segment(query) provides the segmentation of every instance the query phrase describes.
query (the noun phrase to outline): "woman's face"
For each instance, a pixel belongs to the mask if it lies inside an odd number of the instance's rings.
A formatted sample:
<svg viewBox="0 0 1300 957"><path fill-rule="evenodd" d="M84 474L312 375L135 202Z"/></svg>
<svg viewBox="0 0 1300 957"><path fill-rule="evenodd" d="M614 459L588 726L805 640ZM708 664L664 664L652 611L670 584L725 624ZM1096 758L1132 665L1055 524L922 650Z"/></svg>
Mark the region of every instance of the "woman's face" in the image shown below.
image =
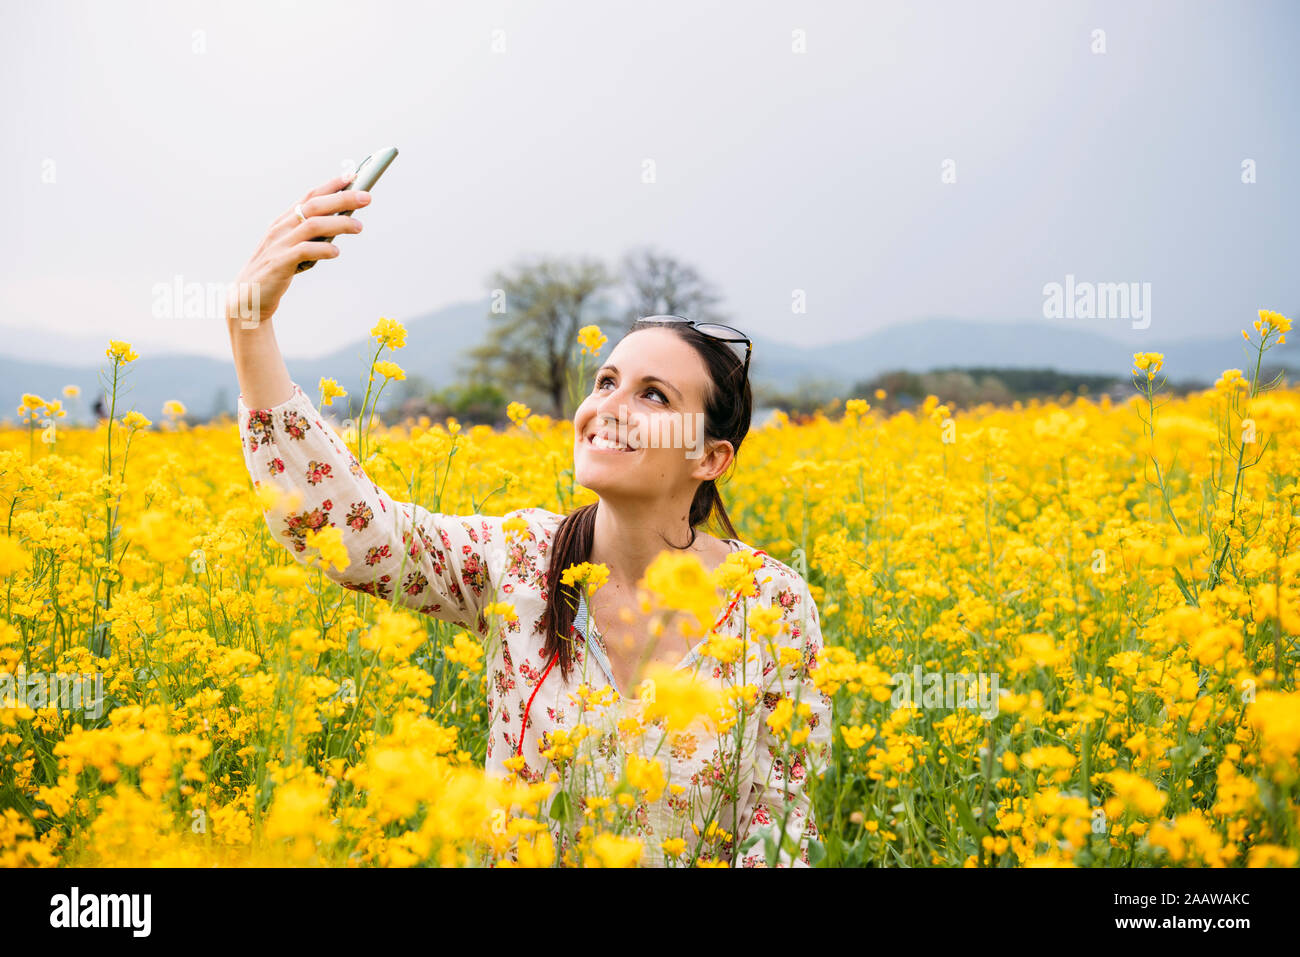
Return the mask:
<svg viewBox="0 0 1300 957"><path fill-rule="evenodd" d="M692 346L670 329L650 328L637 331L623 338L592 377L590 393L575 412L575 481L604 498L655 499L693 495L699 483L723 473L735 452L728 441L707 447L704 432L704 396L709 383L707 366ZM594 435L613 439L608 448L591 441Z"/></svg>

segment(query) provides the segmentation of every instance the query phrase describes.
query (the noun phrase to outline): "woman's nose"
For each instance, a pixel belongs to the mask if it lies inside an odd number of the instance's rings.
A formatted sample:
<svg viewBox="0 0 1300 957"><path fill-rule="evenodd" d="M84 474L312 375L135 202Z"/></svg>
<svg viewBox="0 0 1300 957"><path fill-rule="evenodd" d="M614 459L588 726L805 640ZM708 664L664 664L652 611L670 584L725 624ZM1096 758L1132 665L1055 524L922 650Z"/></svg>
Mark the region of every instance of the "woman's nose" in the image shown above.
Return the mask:
<svg viewBox="0 0 1300 957"><path fill-rule="evenodd" d="M619 388L604 394L596 404L596 413L599 421L603 422L608 421L619 422L627 417L627 398Z"/></svg>

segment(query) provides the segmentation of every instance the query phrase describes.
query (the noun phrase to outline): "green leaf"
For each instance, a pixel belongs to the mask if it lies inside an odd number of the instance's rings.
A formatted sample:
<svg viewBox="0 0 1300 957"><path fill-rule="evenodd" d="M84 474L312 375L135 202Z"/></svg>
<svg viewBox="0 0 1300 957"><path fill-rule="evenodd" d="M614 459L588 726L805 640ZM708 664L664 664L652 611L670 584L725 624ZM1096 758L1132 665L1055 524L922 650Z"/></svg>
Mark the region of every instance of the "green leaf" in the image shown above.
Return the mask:
<svg viewBox="0 0 1300 957"><path fill-rule="evenodd" d="M954 795L954 803L962 828L971 836L977 839L981 837L986 830L983 826L977 825L967 801L961 795Z"/></svg>
<svg viewBox="0 0 1300 957"><path fill-rule="evenodd" d="M825 848L821 842L814 838L809 838L807 843L809 860L812 866L816 866L819 862L825 858L826 854Z"/></svg>
<svg viewBox="0 0 1300 957"><path fill-rule="evenodd" d="M551 804L550 809L549 816L553 819L560 822L564 822L568 820L570 811L568 794L564 791L560 791L554 798Z"/></svg>

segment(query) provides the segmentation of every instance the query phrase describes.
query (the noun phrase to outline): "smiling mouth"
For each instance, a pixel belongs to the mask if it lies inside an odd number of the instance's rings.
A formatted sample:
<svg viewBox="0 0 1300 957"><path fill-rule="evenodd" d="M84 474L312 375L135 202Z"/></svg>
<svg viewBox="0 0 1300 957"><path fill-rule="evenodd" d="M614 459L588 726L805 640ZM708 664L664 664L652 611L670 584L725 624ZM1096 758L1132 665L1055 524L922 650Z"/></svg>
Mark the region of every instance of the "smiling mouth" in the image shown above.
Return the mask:
<svg viewBox="0 0 1300 957"><path fill-rule="evenodd" d="M638 450L618 443L593 434L586 437L583 441L586 446L594 450L607 452L624 453L633 452Z"/></svg>

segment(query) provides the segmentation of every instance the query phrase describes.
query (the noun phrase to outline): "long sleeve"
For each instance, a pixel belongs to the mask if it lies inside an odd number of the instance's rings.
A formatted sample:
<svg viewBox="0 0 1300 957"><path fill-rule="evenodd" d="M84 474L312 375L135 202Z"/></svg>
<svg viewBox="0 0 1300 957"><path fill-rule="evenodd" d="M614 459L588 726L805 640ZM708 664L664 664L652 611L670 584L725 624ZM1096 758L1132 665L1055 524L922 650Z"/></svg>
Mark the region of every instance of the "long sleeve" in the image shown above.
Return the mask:
<svg viewBox="0 0 1300 957"><path fill-rule="evenodd" d="M238 420L245 462L255 487L270 482L285 495L298 494L298 504L263 512L270 532L303 565L309 558L306 534L330 526L339 527L349 563L342 571L327 565L325 575L345 588L363 592L482 634L485 630L482 610L494 597L506 551L501 517L437 514L411 503L398 502L373 483L341 439L295 382L293 396L277 406L250 411L241 393L238 399Z"/></svg>
<svg viewBox="0 0 1300 957"><path fill-rule="evenodd" d="M782 607L781 633L771 640L778 654L764 656L763 703L758 712L760 723L756 747L752 813L743 834L736 840L737 848L749 837L768 830L778 843L777 867L810 867L808 840L819 836L808 786L808 777L823 768L830 755L832 739L832 700L817 687L811 675L823 646L817 609L806 582L792 570L774 594L773 604ZM785 759L785 740L789 731L774 732L767 718L789 710L796 728L798 708L807 704L807 738L789 750L788 765ZM738 867L767 867L766 846L762 837L739 858ZM780 829L789 800L789 813L784 832L798 850L794 857L784 848ZM779 649L796 649L798 660L781 665Z"/></svg>

